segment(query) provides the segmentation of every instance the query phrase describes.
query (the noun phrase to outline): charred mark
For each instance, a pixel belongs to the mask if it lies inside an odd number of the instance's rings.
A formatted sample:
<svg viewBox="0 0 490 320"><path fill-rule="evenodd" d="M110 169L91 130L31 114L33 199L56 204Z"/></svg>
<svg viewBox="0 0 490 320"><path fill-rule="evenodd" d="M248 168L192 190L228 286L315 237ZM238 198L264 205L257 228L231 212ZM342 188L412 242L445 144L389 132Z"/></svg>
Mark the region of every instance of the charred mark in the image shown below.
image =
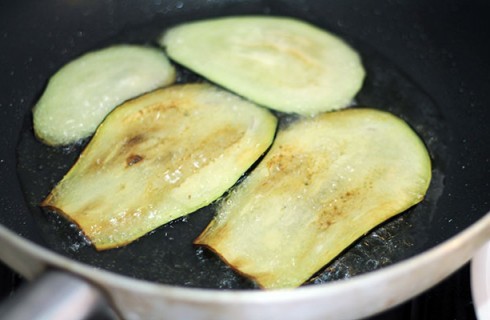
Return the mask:
<svg viewBox="0 0 490 320"><path fill-rule="evenodd" d="M130 155L126 160L126 162L128 166L132 166L143 160L143 157L139 155L135 154L137 155Z"/></svg>

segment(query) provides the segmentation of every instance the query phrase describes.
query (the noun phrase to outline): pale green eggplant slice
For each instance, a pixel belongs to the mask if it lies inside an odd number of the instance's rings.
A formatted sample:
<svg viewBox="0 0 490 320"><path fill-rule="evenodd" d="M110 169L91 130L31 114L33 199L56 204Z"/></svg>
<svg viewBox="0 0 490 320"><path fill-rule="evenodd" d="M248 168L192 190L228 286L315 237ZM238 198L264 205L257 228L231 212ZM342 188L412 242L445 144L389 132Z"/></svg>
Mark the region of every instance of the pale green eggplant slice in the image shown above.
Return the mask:
<svg viewBox="0 0 490 320"><path fill-rule="evenodd" d="M122 104L109 114L100 126L76 163L42 203L42 206L52 208L76 223L98 250L110 249L127 244L163 224L201 208L219 197L237 181L240 177L264 152L271 145L275 132L277 120L270 112L230 93L207 84L189 84L169 87L152 92Z"/></svg>
<svg viewBox="0 0 490 320"><path fill-rule="evenodd" d="M295 123L285 130L280 131L270 151L244 182L223 201L215 217L194 243L208 247L240 273L253 279L263 288L282 288L299 286L356 240L377 225L421 201L427 191L431 177L431 162L424 144L405 122L391 114L371 109L348 109L321 115Z"/></svg>
<svg viewBox="0 0 490 320"><path fill-rule="evenodd" d="M45 90L33 110L34 131L37 137L46 144L56 146L69 144L92 135L104 118L112 109L126 100L161 87L171 84L175 81L175 70L164 53L158 49L134 45L118 45L85 54L62 67L49 81Z"/></svg>
<svg viewBox="0 0 490 320"><path fill-rule="evenodd" d="M244 16L212 19L188 23L172 28L162 35L159 42L166 50L170 58L210 80L238 94L267 107L284 112L310 115L345 107L349 104L362 85L365 74L360 58L356 51L335 35L304 22L290 18L257 16Z"/></svg>

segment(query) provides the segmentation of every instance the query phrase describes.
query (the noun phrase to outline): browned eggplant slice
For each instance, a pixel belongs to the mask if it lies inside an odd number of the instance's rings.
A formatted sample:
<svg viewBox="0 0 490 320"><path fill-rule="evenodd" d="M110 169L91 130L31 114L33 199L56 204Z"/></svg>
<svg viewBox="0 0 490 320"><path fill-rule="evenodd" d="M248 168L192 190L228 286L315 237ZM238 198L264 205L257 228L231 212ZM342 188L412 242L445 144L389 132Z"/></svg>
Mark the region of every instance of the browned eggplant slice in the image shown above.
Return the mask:
<svg viewBox="0 0 490 320"><path fill-rule="evenodd" d="M43 202L42 206L53 208L77 224L98 250L122 246L142 236L152 230L172 220L192 212L218 198L237 181L242 174L257 160L270 145L274 137L277 119L267 111L230 93L207 84L190 84L170 87L153 92L127 102L115 109L102 123L74 166Z"/></svg>
<svg viewBox="0 0 490 320"><path fill-rule="evenodd" d="M431 178L431 162L424 144L405 122L389 113L368 109L349 109L302 120L279 132L271 150L245 181L223 201L215 217L194 243L209 247L237 271L255 280L262 288L282 288L299 286L356 240L375 226L414 205L423 199Z"/></svg>

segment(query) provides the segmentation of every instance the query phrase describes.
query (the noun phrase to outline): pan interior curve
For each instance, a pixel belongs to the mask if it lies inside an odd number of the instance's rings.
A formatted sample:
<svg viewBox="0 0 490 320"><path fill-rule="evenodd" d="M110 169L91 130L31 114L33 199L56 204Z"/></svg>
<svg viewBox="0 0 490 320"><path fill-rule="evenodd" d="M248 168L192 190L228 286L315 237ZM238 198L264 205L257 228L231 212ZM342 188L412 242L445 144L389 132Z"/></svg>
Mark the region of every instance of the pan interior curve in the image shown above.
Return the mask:
<svg viewBox="0 0 490 320"><path fill-rule="evenodd" d="M31 114L27 113L18 146L18 172L28 206L48 247L53 250L75 260L131 277L168 284L195 287L229 289L255 289L255 284L239 276L210 252L192 245L192 241L203 230L214 214L215 208L213 204L187 216L161 227L128 246L99 253L89 245L76 227L54 213L42 211L38 205L74 162L86 142L64 148L52 148L41 144L33 136ZM427 195L423 202L373 230L350 247L341 255L317 274L308 284L322 283L347 278L384 267L410 257L426 249L428 227L436 212L435 208L444 188L445 169L450 159L446 144L450 134L439 109L432 98L386 58L368 45L353 40L352 44L361 55L367 72L367 77L363 87L354 100L357 107L370 107L388 111L404 119L421 137L427 146L433 160L433 179ZM146 25L119 34L108 40L108 44L125 41L147 43L153 40L150 36L162 31L158 26ZM186 70L179 69L179 82L192 82L201 80L198 76ZM279 115L282 126L292 119L288 116ZM140 35L145 33L149 38Z"/></svg>

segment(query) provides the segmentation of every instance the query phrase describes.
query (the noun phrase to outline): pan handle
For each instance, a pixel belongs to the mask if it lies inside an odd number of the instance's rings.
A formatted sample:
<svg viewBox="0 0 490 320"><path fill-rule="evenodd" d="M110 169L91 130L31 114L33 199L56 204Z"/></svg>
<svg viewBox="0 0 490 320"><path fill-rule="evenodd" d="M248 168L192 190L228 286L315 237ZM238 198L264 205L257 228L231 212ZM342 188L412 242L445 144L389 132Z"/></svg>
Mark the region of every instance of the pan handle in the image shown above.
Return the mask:
<svg viewBox="0 0 490 320"><path fill-rule="evenodd" d="M16 294L1 305L0 306L0 318L12 320L37 319L68 320L97 319L119 319L115 312L110 308L108 303L101 291L86 281L68 273L56 270L52 270L46 272L32 282L20 288Z"/></svg>

